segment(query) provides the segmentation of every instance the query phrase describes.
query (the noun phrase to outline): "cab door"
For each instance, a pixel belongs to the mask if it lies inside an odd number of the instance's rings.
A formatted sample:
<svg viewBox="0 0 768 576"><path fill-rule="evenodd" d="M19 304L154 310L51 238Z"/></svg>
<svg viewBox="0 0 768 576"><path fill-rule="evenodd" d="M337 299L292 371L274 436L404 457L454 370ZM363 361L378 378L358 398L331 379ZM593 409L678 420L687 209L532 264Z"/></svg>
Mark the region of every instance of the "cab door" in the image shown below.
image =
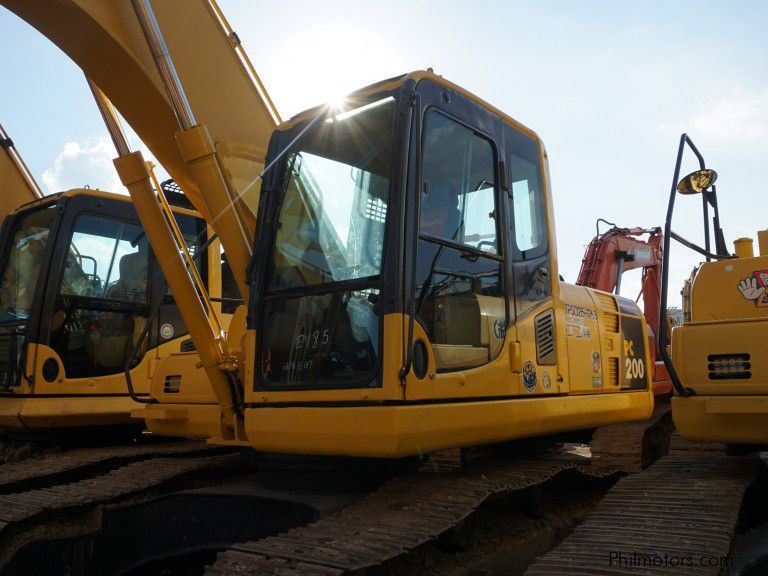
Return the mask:
<svg viewBox="0 0 768 576"><path fill-rule="evenodd" d="M420 145L412 161L418 167L415 190L407 196L414 202L410 211L413 248L412 258L410 312L414 319L413 334L415 357L426 351L428 370L411 370L406 385L406 399L494 396L515 394L517 387L509 373L508 355L503 353L511 312L508 302L510 281L506 258L506 197L502 192L504 175L502 122L500 117L456 91L429 81L421 81L417 89L421 106L420 122L416 128Z"/></svg>
<svg viewBox="0 0 768 576"><path fill-rule="evenodd" d="M546 168L541 144L535 137L512 125L504 123L504 160L508 175L507 208L508 259L511 270L513 292L510 305L515 342L511 369L518 383L518 392L521 396L554 394L567 391L567 366L565 350L565 334L555 328L563 323L562 314L551 295L558 282L552 259L550 232L548 225L550 210L546 184Z"/></svg>

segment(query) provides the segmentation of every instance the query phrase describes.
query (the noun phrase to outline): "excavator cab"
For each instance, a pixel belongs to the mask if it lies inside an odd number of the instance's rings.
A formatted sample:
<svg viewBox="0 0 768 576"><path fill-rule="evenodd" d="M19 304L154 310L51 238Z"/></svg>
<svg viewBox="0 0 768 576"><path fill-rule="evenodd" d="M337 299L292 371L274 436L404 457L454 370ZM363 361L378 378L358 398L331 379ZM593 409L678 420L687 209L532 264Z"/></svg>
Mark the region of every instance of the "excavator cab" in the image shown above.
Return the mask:
<svg viewBox="0 0 768 576"><path fill-rule="evenodd" d="M755 256L751 238L735 240L735 255L728 252L720 225L715 182L717 173L706 167L703 157L689 137L683 133L680 143L666 221L661 314L666 321L667 307L669 250L672 238L698 253L706 260L694 272L683 290L684 321L671 329L671 346L666 331L660 332L660 348L677 394L672 401L673 418L680 434L689 440L722 442L738 445L768 446L768 366L763 349L768 336L768 299L765 294L768 287L768 232L759 232L760 254ZM704 246L699 246L675 233L671 226L676 197L680 195L701 195L706 236ZM699 169L680 179L681 162L685 150L691 150L699 162Z"/></svg>
<svg viewBox="0 0 768 576"><path fill-rule="evenodd" d="M254 368L246 371L242 430L244 442L262 451L383 457L408 456L442 448L481 444L648 417L652 408L644 319L635 303L558 281L545 153L537 135L465 91L429 72L417 72L374 85L350 96L343 109L316 108L278 127L271 138L260 202L250 289L246 359ZM570 412L564 423L560 409ZM557 397L571 395L565 404Z"/></svg>
<svg viewBox="0 0 768 576"><path fill-rule="evenodd" d="M130 370L137 393L146 395L149 382L161 357L182 352L187 332L133 208L127 197L90 190L74 190L50 196L21 207L5 219L0 246L0 413L0 425L7 428L40 428L130 423L130 409L134 404L126 388L125 371ZM207 231L206 223L191 210L176 207L175 216L192 254L199 255L200 272L207 278L209 266L204 248Z"/></svg>

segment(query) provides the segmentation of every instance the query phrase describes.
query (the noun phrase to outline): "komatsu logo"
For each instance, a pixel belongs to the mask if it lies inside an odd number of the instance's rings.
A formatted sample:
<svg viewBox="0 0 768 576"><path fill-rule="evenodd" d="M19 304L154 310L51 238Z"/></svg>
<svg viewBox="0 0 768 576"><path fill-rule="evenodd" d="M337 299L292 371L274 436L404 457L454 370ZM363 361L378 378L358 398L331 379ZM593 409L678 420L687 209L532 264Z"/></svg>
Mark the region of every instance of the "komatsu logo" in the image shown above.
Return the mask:
<svg viewBox="0 0 768 576"><path fill-rule="evenodd" d="M750 276L740 281L737 287L744 298L754 303L758 307L768 307L768 270L756 271Z"/></svg>

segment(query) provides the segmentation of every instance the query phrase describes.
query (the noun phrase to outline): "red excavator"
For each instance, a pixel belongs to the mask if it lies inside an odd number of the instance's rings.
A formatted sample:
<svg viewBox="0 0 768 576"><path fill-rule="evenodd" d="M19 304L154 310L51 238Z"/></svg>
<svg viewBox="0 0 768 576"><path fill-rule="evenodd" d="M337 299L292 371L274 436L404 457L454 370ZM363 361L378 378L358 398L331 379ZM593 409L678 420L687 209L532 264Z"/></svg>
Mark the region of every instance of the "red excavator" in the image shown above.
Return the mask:
<svg viewBox="0 0 768 576"><path fill-rule="evenodd" d="M623 273L640 268L642 269L641 289L636 301L642 296L644 313L648 326L649 347L654 367L653 379L654 391L657 396L669 394L672 386L670 378L665 366L658 353L657 339L660 319L661 283L661 270L663 258L663 234L661 228L621 228L601 218L596 221L596 235L589 244L582 262L577 284L611 293L620 294ZM606 232L600 233L601 222L611 226Z"/></svg>

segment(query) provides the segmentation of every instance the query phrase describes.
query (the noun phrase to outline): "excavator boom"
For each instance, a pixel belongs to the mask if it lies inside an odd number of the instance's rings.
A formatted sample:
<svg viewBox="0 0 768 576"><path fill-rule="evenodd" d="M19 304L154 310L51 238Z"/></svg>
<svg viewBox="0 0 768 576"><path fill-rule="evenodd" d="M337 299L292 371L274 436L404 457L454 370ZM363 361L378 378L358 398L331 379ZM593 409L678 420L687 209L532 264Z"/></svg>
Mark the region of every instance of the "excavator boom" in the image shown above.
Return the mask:
<svg viewBox="0 0 768 576"><path fill-rule="evenodd" d="M16 149L12 140L1 124L0 127L0 168L0 185L2 189L0 193L0 220L4 218L20 205L42 198L44 194L27 167L23 159Z"/></svg>
<svg viewBox="0 0 768 576"><path fill-rule="evenodd" d="M215 146L215 151L232 191L232 210L241 221L233 227L232 215L222 208L221 198L206 196L175 139L180 126L173 104L168 97L152 51L147 41L132 3L118 0L2 0L2 4L45 35L76 62L114 105L158 160L185 192L195 207L219 234L239 287L244 291L246 258L252 245L260 185L257 179L263 167L268 137L281 119L244 53L238 37L230 28L214 0L169 0L154 3L153 10L181 84L198 121L205 124ZM243 230L243 235L232 235L232 229Z"/></svg>

